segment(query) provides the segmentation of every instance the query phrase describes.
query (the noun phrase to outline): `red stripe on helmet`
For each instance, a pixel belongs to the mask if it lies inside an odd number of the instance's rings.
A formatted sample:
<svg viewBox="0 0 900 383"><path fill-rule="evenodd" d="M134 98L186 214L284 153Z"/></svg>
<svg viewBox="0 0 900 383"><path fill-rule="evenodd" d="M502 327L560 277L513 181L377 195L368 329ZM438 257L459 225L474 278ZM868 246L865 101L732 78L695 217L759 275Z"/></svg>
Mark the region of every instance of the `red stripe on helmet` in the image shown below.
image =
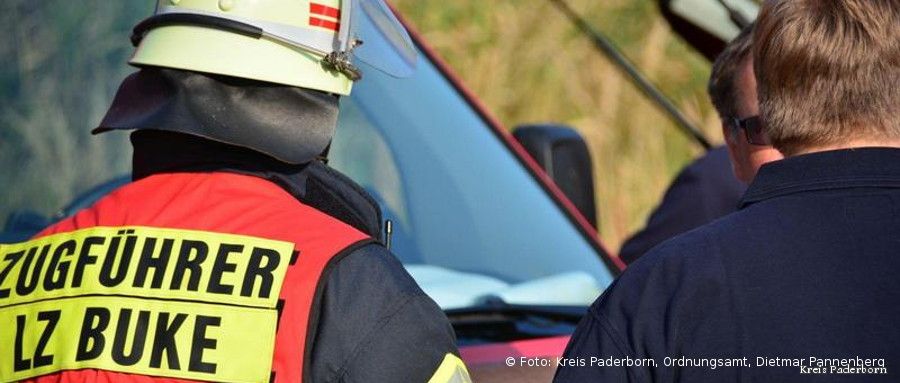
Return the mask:
<svg viewBox="0 0 900 383"><path fill-rule="evenodd" d="M338 19L340 18L340 9L332 7L321 4L314 3L310 3L310 13L314 15L324 16L328 17L332 17Z"/></svg>
<svg viewBox="0 0 900 383"><path fill-rule="evenodd" d="M339 23L332 21L319 18L311 16L308 23L312 26L320 27L332 30L337 32L339 29Z"/></svg>

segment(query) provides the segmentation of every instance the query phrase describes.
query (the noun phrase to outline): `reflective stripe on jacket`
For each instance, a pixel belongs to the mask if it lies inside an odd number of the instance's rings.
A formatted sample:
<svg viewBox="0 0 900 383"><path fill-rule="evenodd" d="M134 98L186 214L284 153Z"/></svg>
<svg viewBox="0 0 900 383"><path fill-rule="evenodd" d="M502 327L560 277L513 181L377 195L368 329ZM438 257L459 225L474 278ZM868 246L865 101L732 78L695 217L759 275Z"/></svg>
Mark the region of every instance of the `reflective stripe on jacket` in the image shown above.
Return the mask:
<svg viewBox="0 0 900 383"><path fill-rule="evenodd" d="M0 321L16 325L15 339L0 339L0 343L14 345L15 363L0 362L1 381L69 382L124 381L180 382L194 380L230 382L300 382L307 364L310 322L322 274L335 256L347 249L372 242L368 236L332 217L301 203L274 183L255 177L230 173L169 173L150 176L118 189L91 207L47 229L22 247L19 265L13 265L0 288L11 286L8 306L0 294ZM34 289L15 286L17 280L35 280ZM33 278L24 277L37 268Z"/></svg>

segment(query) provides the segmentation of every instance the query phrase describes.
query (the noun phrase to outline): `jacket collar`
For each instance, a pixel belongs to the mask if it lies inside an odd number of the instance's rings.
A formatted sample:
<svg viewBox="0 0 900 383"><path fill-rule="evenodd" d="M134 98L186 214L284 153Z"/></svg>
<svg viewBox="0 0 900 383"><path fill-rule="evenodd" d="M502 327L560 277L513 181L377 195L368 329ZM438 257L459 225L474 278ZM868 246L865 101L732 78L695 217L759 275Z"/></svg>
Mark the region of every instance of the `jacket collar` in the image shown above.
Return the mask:
<svg viewBox="0 0 900 383"><path fill-rule="evenodd" d="M140 130L132 133L131 140L134 147L133 162L133 181L156 174L182 172L229 172L259 177L275 183L301 202L335 218L375 238L380 238L382 233L382 216L379 205L361 186L318 160L299 165L287 164L254 150L230 145L186 134L159 130Z"/></svg>
<svg viewBox="0 0 900 383"><path fill-rule="evenodd" d="M797 156L774 162L762 166L741 201L739 207L741 209L758 202L786 195L812 191L867 187L900 188L900 149L892 148L877 148L873 147L820 152Z"/></svg>

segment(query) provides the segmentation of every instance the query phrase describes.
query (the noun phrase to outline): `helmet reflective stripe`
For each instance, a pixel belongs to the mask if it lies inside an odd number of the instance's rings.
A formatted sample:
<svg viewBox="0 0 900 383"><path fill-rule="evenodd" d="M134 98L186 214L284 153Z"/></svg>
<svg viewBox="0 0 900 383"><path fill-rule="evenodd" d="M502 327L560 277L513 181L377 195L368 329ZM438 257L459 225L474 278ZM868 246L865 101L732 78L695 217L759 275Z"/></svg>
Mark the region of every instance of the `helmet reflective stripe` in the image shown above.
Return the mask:
<svg viewBox="0 0 900 383"><path fill-rule="evenodd" d="M340 22L340 9L330 7L319 3L311 2L310 5L310 13L309 22L311 26L318 26L336 31L337 33Z"/></svg>

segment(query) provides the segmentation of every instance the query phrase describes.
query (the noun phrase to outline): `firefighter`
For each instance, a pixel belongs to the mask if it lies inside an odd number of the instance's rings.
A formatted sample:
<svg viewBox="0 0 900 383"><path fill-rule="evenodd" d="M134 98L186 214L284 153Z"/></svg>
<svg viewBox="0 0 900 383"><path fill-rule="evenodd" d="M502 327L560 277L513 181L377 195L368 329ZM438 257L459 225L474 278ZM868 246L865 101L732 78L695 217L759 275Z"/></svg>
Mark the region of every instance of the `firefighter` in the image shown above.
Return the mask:
<svg viewBox="0 0 900 383"><path fill-rule="evenodd" d="M123 81L110 108L95 133L132 129L133 181L91 206L45 230L29 242L0 247L0 381L69 382L110 381L151 382L213 381L218 382L467 382L469 377L456 349L454 333L441 309L425 294L381 243L381 216L377 204L357 185L323 163L337 122L338 102L362 76L357 58L393 75L409 74L416 59L408 36L381 0L159 0L154 15L135 26L132 41L137 47L130 63L140 69Z"/></svg>

